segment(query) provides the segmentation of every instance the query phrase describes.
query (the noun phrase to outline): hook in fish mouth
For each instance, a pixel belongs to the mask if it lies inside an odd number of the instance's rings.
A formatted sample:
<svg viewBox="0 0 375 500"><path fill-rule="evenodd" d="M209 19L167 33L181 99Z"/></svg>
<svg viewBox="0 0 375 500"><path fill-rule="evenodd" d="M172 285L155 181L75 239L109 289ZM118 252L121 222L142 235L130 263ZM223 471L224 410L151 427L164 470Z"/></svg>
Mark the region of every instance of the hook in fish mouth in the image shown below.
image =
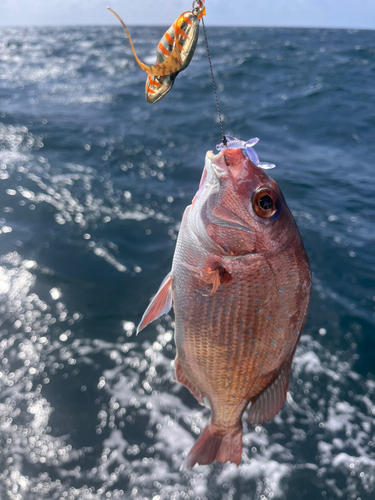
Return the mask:
<svg viewBox="0 0 375 500"><path fill-rule="evenodd" d="M222 143L216 146L216 148L219 152L225 149L235 149L240 148L243 152L246 157L253 163L260 168L266 170L275 168L277 165L265 162L260 162L258 156L253 148L259 141L259 138L253 138L245 142L236 138L232 136L226 135L225 138L226 138L227 144Z"/></svg>

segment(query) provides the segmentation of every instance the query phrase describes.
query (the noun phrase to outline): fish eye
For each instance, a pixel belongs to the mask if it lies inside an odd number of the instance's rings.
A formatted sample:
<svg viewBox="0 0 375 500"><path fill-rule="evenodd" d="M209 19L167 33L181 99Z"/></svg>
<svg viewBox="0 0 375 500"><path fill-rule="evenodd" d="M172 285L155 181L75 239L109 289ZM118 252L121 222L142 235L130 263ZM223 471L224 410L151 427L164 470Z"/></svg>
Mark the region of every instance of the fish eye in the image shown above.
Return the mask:
<svg viewBox="0 0 375 500"><path fill-rule="evenodd" d="M260 217L265 219L269 219L274 216L278 209L278 202L276 193L272 189L268 188L261 188L256 190L252 197L252 206L255 213Z"/></svg>

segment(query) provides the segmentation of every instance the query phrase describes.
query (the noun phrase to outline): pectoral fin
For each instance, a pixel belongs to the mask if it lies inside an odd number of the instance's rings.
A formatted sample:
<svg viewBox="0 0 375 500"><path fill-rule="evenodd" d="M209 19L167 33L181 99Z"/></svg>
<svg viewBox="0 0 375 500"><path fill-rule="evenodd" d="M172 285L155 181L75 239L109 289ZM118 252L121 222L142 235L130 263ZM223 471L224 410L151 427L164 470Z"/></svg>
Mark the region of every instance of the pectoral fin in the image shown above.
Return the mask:
<svg viewBox="0 0 375 500"><path fill-rule="evenodd" d="M230 273L227 272L222 266L218 266L214 268L209 267L205 268L196 267L183 262L180 263L188 269L193 272L196 277L205 283L212 284L212 289L209 294L203 294L203 296L211 296L215 294L220 284L227 283L231 278Z"/></svg>
<svg viewBox="0 0 375 500"><path fill-rule="evenodd" d="M143 316L138 326L137 330L137 334L143 329L150 323L162 315L168 313L172 306L172 273L170 272L163 281L157 293L154 297L150 303Z"/></svg>

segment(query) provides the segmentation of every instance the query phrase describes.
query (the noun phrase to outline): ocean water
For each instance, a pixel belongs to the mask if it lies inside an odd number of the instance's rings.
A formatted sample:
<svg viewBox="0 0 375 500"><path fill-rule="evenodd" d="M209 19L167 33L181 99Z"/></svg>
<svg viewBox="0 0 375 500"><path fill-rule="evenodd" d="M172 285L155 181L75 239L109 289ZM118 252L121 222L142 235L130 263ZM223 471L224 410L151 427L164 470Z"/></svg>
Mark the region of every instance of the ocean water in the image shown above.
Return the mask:
<svg viewBox="0 0 375 500"><path fill-rule="evenodd" d="M135 326L170 266L182 214L197 189L206 153L221 141L203 37L190 67L178 77L171 93L154 107L144 103L144 73L136 66L121 27L75 27L71 28L0 28L0 498L5 500L104 499L167 500L261 500L282 499L369 500L375 498L375 84L375 35L372 31L297 29L207 28L226 133L246 140L257 135L261 140L256 149L261 160L277 164L271 175L279 184L300 228L313 271L313 293L307 324L292 367L289 399L274 421L257 427L245 426L242 465L216 464L180 472L179 466L209 417L185 388L173 381L173 315L164 317L135 337ZM151 62L164 28L131 28L141 59Z"/></svg>

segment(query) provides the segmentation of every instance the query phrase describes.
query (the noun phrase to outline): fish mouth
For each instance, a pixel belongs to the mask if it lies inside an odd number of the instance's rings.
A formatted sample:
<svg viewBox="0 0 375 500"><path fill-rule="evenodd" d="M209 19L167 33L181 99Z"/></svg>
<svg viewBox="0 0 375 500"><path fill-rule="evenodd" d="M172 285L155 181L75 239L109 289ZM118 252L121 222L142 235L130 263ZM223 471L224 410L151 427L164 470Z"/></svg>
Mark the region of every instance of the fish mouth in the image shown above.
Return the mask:
<svg viewBox="0 0 375 500"><path fill-rule="evenodd" d="M223 176L226 172L226 170L218 164L222 157L224 157L224 161L225 161L225 157L222 151L215 155L213 151L209 151L206 153L205 170L206 168L208 174L214 175L214 177L219 178Z"/></svg>
<svg viewBox="0 0 375 500"><path fill-rule="evenodd" d="M245 156L241 148L232 148L230 149L223 149L218 154L214 154L213 151L208 151L206 155L206 162L208 163L218 179L225 176L229 173L234 180L239 181L245 176L247 177L250 160Z"/></svg>
<svg viewBox="0 0 375 500"><path fill-rule="evenodd" d="M222 205L217 198L219 194L221 182L221 177L228 172L219 164L223 163L226 167L225 158L222 152L216 155L211 151L207 151L205 159L205 163L198 191L192 202L191 231L195 236L200 245L210 252L226 259L233 260L255 255L254 251L249 251L238 253L232 250L225 245L223 246L215 241L215 239L207 233L206 223L219 227L233 229L251 233L251 229L247 226L246 221L242 220L238 215L228 208ZM215 215L215 207L218 203L221 208L221 214Z"/></svg>
<svg viewBox="0 0 375 500"><path fill-rule="evenodd" d="M206 153L205 167L202 179L206 183L207 181L217 186L220 184L220 178L227 174L228 170L219 164L223 162L226 162L224 154L222 151L215 155L212 150ZM252 232L247 225L245 221L241 219L238 215L228 208L226 208L227 218L217 217L211 213L207 213L208 218L212 224L225 228L235 229L249 233ZM225 210L223 206L221 210Z"/></svg>

